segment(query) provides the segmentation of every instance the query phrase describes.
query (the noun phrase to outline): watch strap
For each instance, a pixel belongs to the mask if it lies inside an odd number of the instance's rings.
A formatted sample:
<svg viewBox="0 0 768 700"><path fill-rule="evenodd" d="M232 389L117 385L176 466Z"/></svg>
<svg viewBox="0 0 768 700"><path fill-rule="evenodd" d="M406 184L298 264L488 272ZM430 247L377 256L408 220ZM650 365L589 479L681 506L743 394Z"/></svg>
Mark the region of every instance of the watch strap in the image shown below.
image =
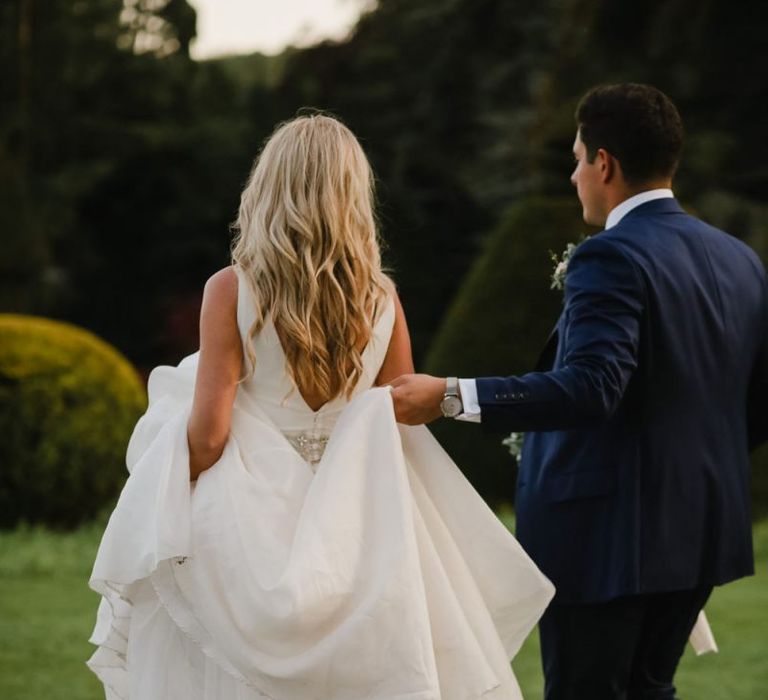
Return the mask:
<svg viewBox="0 0 768 700"><path fill-rule="evenodd" d="M444 397L454 396L456 397L460 397L459 390L459 381L457 377L446 377L446 387Z"/></svg>

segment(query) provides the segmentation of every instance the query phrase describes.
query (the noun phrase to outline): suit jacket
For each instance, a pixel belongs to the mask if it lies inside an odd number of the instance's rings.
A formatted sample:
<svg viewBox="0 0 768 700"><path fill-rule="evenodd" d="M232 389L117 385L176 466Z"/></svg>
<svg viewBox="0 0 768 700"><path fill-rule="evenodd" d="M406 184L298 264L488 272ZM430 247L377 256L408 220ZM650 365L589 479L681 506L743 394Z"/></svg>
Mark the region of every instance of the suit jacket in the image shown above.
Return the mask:
<svg viewBox="0 0 768 700"><path fill-rule="evenodd" d="M614 227L583 242L571 258L566 280L564 310L534 372L518 377L491 377L476 380L484 427L527 432L518 476L516 506L518 539L557 588L559 602L596 602L630 594L688 589L701 585L720 584L753 573L749 486L749 448L766 439L768 287L762 263L748 245L686 214L674 199L659 199L637 206Z"/></svg>

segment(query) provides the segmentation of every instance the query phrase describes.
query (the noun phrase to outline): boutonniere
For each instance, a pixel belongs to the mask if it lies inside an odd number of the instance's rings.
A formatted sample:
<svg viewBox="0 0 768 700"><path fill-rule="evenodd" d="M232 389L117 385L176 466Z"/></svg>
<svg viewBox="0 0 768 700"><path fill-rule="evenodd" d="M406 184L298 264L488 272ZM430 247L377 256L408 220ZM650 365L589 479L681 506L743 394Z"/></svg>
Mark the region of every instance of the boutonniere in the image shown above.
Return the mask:
<svg viewBox="0 0 768 700"><path fill-rule="evenodd" d="M578 243L568 243L566 248L560 256L550 250L550 256L555 266L554 270L551 277L551 289L563 290L569 263L573 254L580 244L589 238L589 236L583 236Z"/></svg>
<svg viewBox="0 0 768 700"><path fill-rule="evenodd" d="M501 444L507 447L510 453L518 465L519 466L524 437L524 433L512 432L507 438L503 439Z"/></svg>

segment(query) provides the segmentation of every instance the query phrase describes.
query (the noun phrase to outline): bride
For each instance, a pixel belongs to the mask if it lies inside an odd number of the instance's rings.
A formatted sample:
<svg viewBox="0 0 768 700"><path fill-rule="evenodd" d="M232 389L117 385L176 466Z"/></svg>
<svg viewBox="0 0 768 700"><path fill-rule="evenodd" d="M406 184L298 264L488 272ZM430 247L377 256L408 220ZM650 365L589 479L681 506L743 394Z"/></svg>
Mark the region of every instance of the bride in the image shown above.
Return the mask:
<svg viewBox="0 0 768 700"><path fill-rule="evenodd" d="M424 427L397 426L387 381L413 370L407 324L393 285L382 271L372 204L372 174L360 144L344 125L326 116L305 116L281 125L266 143L242 195L232 265L214 274L206 284L200 320L200 350L174 367L156 367L149 379L149 408L136 427L126 453L129 477L104 534L89 584L103 596L91 641L99 646L87 664L104 684L108 700L508 700L522 697L509 663L551 599L554 590Z"/></svg>

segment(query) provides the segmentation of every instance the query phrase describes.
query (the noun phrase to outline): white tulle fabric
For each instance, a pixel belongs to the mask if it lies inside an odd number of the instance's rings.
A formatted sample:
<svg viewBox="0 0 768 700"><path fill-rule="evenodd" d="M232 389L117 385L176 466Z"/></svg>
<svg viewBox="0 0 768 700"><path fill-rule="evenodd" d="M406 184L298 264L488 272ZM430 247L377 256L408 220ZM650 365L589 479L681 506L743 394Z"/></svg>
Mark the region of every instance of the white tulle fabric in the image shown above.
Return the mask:
<svg viewBox="0 0 768 700"><path fill-rule="evenodd" d="M178 367L155 368L149 380L149 408L136 427L128 449L129 476L100 546L89 584L103 596L91 641L99 647L87 664L103 682L108 700L349 700L509 700L522 697L509 663L553 596L552 587L424 427L413 428L396 425L389 388L370 388L388 344L394 312L390 305L376 325L375 337L363 356L367 370L352 401L341 399L313 413L296 393L286 398L284 362L272 328L256 338L257 372L237 390L230 439L220 460L190 485L186 430L198 355L185 358ZM284 435L300 426L331 430L327 448L315 470L297 454ZM247 327L247 312L238 309L242 333Z"/></svg>

